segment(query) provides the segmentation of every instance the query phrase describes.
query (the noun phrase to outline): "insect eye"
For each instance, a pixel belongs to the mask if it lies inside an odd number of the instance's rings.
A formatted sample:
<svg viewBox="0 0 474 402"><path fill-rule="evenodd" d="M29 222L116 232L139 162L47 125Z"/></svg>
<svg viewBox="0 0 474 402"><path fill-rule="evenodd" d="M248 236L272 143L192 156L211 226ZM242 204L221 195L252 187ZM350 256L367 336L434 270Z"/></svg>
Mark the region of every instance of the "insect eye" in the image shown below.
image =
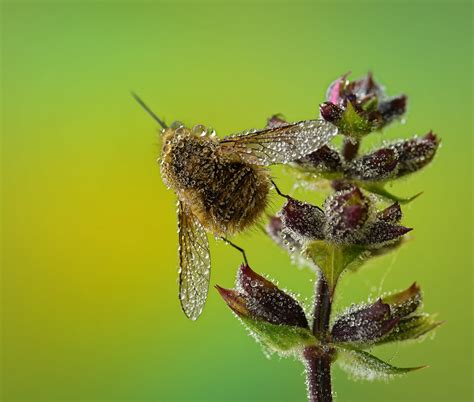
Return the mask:
<svg viewBox="0 0 474 402"><path fill-rule="evenodd" d="M178 121L174 121L170 126L171 129L177 129L185 126L184 125L182 122Z"/></svg>

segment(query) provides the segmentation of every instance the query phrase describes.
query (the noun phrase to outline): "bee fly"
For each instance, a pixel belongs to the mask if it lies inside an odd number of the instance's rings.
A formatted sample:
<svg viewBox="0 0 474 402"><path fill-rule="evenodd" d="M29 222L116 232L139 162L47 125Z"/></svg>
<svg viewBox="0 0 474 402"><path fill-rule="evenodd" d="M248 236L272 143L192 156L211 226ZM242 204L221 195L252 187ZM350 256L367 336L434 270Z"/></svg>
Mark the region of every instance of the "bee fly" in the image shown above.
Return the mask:
<svg viewBox="0 0 474 402"><path fill-rule="evenodd" d="M169 127L151 111L137 95L132 93L135 99L161 126L162 150L160 161L162 179L166 186L174 191L178 198L179 276L179 296L182 308L186 316L194 321L201 313L207 298L210 276L210 253L206 232L210 232L240 250L245 255L241 249L225 238L242 231L254 224L264 212L272 182L270 172L267 166L275 164L285 164L298 159L318 149L328 143L337 132L337 128L330 123L320 120L308 120L291 123L286 123L260 130L251 130L218 139L214 131L199 124L190 129L176 121Z"/></svg>

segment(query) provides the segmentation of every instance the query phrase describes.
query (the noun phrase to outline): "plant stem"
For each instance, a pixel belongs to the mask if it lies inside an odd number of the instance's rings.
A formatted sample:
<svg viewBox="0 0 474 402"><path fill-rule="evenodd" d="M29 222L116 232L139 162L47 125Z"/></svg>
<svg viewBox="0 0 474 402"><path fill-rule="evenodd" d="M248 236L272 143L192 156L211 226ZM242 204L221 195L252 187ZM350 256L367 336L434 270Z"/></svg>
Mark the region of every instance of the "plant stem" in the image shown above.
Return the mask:
<svg viewBox="0 0 474 402"><path fill-rule="evenodd" d="M331 292L328 284L322 272L319 272L315 290L313 317L313 334L323 342L326 339L329 328L330 314L331 314L332 298Z"/></svg>
<svg viewBox="0 0 474 402"><path fill-rule="evenodd" d="M331 357L329 353L324 351L325 348L322 348L313 346L305 349L304 352L305 365L306 369L308 398L309 402L332 402L331 379L330 369Z"/></svg>
<svg viewBox="0 0 474 402"><path fill-rule="evenodd" d="M313 326L312 328L313 334L320 340L321 346L307 347L303 353L306 370L308 395L309 402L332 402L331 379L331 367L332 355L330 347L326 345L329 340L329 326L332 302L332 292L322 272L320 270L315 288L313 319Z"/></svg>
<svg viewBox="0 0 474 402"><path fill-rule="evenodd" d="M352 142L355 140L344 138L343 144L342 153L346 161L351 161L357 155L359 148L360 142L359 144L359 141Z"/></svg>

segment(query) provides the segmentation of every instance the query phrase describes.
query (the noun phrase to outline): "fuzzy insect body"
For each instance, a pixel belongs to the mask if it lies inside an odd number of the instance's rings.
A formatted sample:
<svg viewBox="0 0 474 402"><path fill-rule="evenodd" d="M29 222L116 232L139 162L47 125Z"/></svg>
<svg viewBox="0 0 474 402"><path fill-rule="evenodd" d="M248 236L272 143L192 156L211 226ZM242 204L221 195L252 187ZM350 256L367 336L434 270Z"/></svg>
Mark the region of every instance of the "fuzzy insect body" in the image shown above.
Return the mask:
<svg viewBox="0 0 474 402"><path fill-rule="evenodd" d="M230 153L222 152L219 140L214 136L208 134L208 130L201 126L197 126L192 130L181 127L175 130L167 128L163 136L163 150L161 160L161 174L167 187L173 189L179 198L197 218L206 231L213 233L217 237L229 236L244 230L256 222L263 212L267 204L268 194L271 186L269 169L243 162Z"/></svg>
<svg viewBox="0 0 474 402"><path fill-rule="evenodd" d="M160 161L162 178L165 184L178 195L179 263L179 292L182 309L188 318L197 320L206 302L210 278L210 252L206 232L211 232L217 237L229 236L242 231L254 224L265 210L271 185L271 175L267 166L274 164L291 162L325 145L336 133L335 126L320 120L308 120L295 123L284 124L260 130L250 130L219 140L213 131L201 125L188 129L178 122L162 130L163 147Z"/></svg>
<svg viewBox="0 0 474 402"><path fill-rule="evenodd" d="M267 166L275 164L284 164L297 160L327 144L337 133L337 127L323 120L308 120L292 123L280 122L276 125L272 124L261 130L249 130L220 139L216 137L214 131L198 124L191 129L176 121L169 127L155 115L139 97L133 94L136 100L162 127L162 151L160 159L161 173L165 185L176 193L178 198L179 278L179 296L183 311L188 318L195 320L200 316L207 298L210 278L210 255L207 231L218 237L230 236L246 229L256 222L265 210L271 185L271 176Z"/></svg>

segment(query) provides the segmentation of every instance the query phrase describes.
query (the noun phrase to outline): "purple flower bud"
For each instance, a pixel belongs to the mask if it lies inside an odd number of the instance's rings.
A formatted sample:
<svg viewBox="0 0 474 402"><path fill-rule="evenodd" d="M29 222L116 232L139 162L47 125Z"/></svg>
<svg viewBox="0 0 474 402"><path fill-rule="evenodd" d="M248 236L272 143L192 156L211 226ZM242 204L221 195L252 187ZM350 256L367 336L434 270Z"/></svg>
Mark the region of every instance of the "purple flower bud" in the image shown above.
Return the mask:
<svg viewBox="0 0 474 402"><path fill-rule="evenodd" d="M358 80L353 81L348 83L345 89L346 93L355 95L354 96L358 99L362 100L368 97L375 97L380 98L385 96L385 93L382 87L377 83L375 81L371 72L369 72L366 76Z"/></svg>
<svg viewBox="0 0 474 402"><path fill-rule="evenodd" d="M341 96L344 92L344 87L348 84L347 77L350 73L348 72L330 84L326 93L326 99L330 102L336 104L344 101L344 98Z"/></svg>
<svg viewBox="0 0 474 402"><path fill-rule="evenodd" d="M374 80L370 71L366 76L361 79L352 81L347 81L347 74L331 84L327 92L327 102L320 106L321 117L339 127L340 132L346 135L357 137L364 135L373 130L382 128L391 122L396 118L404 114L406 110L407 97L403 95L388 99L383 88Z"/></svg>
<svg viewBox="0 0 474 402"><path fill-rule="evenodd" d="M288 198L280 213L284 227L290 230L298 236L308 239L314 240L319 239L324 239L324 231L325 219L324 212L318 207L307 203L301 202L292 198Z"/></svg>
<svg viewBox="0 0 474 402"><path fill-rule="evenodd" d="M281 217L274 216L269 219L266 229L267 234L271 237L273 241L281 247L286 249L291 252L292 251L299 251L301 248L301 244L295 237L291 235L290 231L286 230L283 224Z"/></svg>
<svg viewBox="0 0 474 402"><path fill-rule="evenodd" d="M391 205L385 209L379 212L378 211L377 218L380 220L390 223L397 223L401 220L402 216L400 205L397 201L395 203Z"/></svg>
<svg viewBox="0 0 474 402"><path fill-rule="evenodd" d="M358 232L363 226L368 218L369 204L369 200L365 198L361 191L357 187L353 187L352 189L336 193L331 197L326 200L325 209L327 219L326 232L327 236L332 240L336 242L352 242L356 240Z"/></svg>
<svg viewBox="0 0 474 402"><path fill-rule="evenodd" d="M397 176L399 177L418 171L429 163L434 157L439 146L440 142L437 136L431 131L423 137L400 141L389 145L389 147L397 152L399 161L398 172Z"/></svg>
<svg viewBox="0 0 474 402"><path fill-rule="evenodd" d="M408 315L415 311L421 304L422 300L422 296L420 288L415 281L410 287L403 291L387 296L382 299L383 302L390 305L391 312L392 316L397 317L403 317Z"/></svg>
<svg viewBox="0 0 474 402"><path fill-rule="evenodd" d="M338 151L331 147L326 145L296 161L295 160L295 164L307 170L311 171L315 171L319 173L337 173L342 172L343 166L342 160L340 155Z"/></svg>
<svg viewBox="0 0 474 402"><path fill-rule="evenodd" d="M215 286L230 308L238 315L245 318L264 321L272 324L281 325L294 326L309 329L308 323L303 310L299 303L292 297L279 289L270 281L252 271L248 265L242 265L239 269L236 286L237 290L230 290Z"/></svg>
<svg viewBox="0 0 474 402"><path fill-rule="evenodd" d="M244 317L250 316L249 310L247 307L247 302L244 296L243 296L237 291L230 289L226 289L219 286L215 284L215 287L229 307L239 316Z"/></svg>
<svg viewBox="0 0 474 402"><path fill-rule="evenodd" d="M366 197L359 188L348 182L335 180L333 183L338 191L326 199L324 206L324 211L314 205L296 200L290 197L279 213L279 217L272 218L266 230L276 243L291 251L300 251L303 247L303 243L320 240L341 245L356 246L368 250L374 255L381 255L399 245L402 240L402 236L413 229L398 225L402 215L400 206L397 202L381 211L371 213L373 207L371 198Z"/></svg>
<svg viewBox="0 0 474 402"><path fill-rule="evenodd" d="M390 316L390 306L379 299L377 302L369 306L346 314L338 318L334 324L331 331L332 337L334 342L351 342L355 343L362 342L375 342L393 329L399 320L399 318Z"/></svg>
<svg viewBox="0 0 474 402"><path fill-rule="evenodd" d="M329 122L337 125L337 124L340 120L344 112L344 109L330 102L325 102L320 105L320 114L323 119Z"/></svg>
<svg viewBox="0 0 474 402"><path fill-rule="evenodd" d="M405 114L406 110L407 98L405 95L400 95L402 96L395 97L385 101L381 102L378 107L378 111L380 114L383 125L386 125L392 121L396 118L401 116Z"/></svg>
<svg viewBox="0 0 474 402"><path fill-rule="evenodd" d="M350 163L347 169L347 173L352 177L358 180L365 181L381 181L393 176L396 174L398 162L398 154L394 149L386 148L382 148L370 154L358 158Z"/></svg>
<svg viewBox="0 0 474 402"><path fill-rule="evenodd" d="M365 233L364 237L360 240L360 244L371 247L379 247L394 242L398 240L404 235L413 229L379 220L369 226Z"/></svg>
<svg viewBox="0 0 474 402"><path fill-rule="evenodd" d="M377 302L367 307L353 311L338 318L333 326L331 331L334 342L371 343L377 342L382 343L386 341L416 337L420 335L420 331L416 328L407 324L407 320L412 313L416 311L421 304L421 290L417 284L413 283L409 288L401 292L393 294L377 300ZM427 328L428 331L434 328L433 323L429 322Z"/></svg>

